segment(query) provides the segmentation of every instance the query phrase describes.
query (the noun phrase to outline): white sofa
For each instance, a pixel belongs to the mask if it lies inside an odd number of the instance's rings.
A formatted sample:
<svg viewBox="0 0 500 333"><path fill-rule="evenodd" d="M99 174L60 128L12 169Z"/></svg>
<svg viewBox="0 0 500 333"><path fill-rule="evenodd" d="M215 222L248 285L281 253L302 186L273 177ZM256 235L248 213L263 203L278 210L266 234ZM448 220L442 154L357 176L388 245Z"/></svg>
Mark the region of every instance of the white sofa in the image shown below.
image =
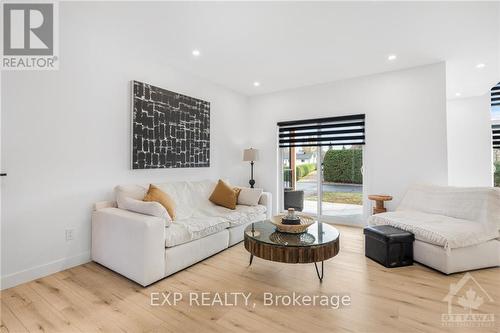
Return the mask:
<svg viewBox="0 0 500 333"><path fill-rule="evenodd" d="M414 260L447 274L483 268L500 266L500 241L499 237L500 223L500 189L494 188L468 188L422 185L416 185L409 189L396 211L373 215L368 220L368 225L391 225L398 228L409 231L415 234L414 250Z"/></svg>
<svg viewBox="0 0 500 333"><path fill-rule="evenodd" d="M168 224L163 218L138 213L118 208L116 202L101 202L96 204L92 216L92 260L105 266L144 286L148 285L187 267L227 248L243 240L244 229L248 224L269 218L271 213L271 194L266 192L261 195L258 206L237 205L235 211L212 204L208 199L216 183L208 180L195 182L174 182L155 185L170 195L176 204L176 220ZM128 197L141 200L147 190L147 185L118 186L116 191L117 199Z"/></svg>

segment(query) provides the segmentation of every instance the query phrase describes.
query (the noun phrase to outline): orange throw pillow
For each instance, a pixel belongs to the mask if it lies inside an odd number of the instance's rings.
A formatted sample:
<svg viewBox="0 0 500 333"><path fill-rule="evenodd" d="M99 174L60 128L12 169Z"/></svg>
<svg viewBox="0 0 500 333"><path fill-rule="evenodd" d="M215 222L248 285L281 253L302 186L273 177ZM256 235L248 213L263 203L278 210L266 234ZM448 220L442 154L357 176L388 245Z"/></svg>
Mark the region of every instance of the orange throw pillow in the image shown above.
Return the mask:
<svg viewBox="0 0 500 333"><path fill-rule="evenodd" d="M234 210L236 208L237 198L240 191L232 187L221 180L219 180L216 186L209 199L213 203L220 206Z"/></svg>
<svg viewBox="0 0 500 333"><path fill-rule="evenodd" d="M236 193L236 200L237 200L241 191L241 188L237 187L234 187L233 189Z"/></svg>
<svg viewBox="0 0 500 333"><path fill-rule="evenodd" d="M165 207L172 220L176 219L175 218L175 203L169 195L161 190L153 184L150 184L148 191L143 200L147 202L157 202Z"/></svg>

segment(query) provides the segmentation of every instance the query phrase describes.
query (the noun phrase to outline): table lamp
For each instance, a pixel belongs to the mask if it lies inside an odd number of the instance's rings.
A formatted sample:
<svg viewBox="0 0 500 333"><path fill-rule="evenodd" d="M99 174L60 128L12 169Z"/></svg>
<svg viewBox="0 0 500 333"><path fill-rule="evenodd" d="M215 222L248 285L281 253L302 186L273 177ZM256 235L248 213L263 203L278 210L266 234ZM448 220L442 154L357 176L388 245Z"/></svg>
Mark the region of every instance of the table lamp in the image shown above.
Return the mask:
<svg viewBox="0 0 500 333"><path fill-rule="evenodd" d="M251 168L251 178L249 182L251 188L254 188L255 181L253 178L253 172L254 162L259 160L258 159L258 150L253 148L248 148L250 149L245 149L243 153L243 161L250 162Z"/></svg>

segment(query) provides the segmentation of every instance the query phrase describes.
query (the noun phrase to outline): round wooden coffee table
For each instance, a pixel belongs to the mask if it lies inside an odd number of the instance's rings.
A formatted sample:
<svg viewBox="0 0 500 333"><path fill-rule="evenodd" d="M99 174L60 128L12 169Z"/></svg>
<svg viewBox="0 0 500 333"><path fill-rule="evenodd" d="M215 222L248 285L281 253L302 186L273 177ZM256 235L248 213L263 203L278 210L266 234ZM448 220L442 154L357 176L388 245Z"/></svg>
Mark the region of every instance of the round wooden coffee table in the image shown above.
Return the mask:
<svg viewBox="0 0 500 333"><path fill-rule="evenodd" d="M251 265L254 256L267 260L286 263L314 263L319 280L322 281L324 274L323 264L325 260L330 259L339 253L339 232L333 226L320 222L316 222L308 228L305 233L297 234L284 233L276 231L275 225L268 221L254 222L245 229L244 240L245 249L250 253L250 260L249 265ZM317 263L321 262L321 272L319 271Z"/></svg>

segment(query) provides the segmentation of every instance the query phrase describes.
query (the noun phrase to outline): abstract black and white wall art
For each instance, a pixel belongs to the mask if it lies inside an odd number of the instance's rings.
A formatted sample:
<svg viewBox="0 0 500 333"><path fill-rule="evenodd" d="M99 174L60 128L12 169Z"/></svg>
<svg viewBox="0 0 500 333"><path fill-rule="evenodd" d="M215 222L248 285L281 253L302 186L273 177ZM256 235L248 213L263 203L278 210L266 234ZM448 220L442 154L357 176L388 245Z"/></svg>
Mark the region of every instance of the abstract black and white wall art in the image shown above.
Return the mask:
<svg viewBox="0 0 500 333"><path fill-rule="evenodd" d="M132 144L132 169L210 167L210 103L205 101L170 91L141 82L133 81Z"/></svg>

